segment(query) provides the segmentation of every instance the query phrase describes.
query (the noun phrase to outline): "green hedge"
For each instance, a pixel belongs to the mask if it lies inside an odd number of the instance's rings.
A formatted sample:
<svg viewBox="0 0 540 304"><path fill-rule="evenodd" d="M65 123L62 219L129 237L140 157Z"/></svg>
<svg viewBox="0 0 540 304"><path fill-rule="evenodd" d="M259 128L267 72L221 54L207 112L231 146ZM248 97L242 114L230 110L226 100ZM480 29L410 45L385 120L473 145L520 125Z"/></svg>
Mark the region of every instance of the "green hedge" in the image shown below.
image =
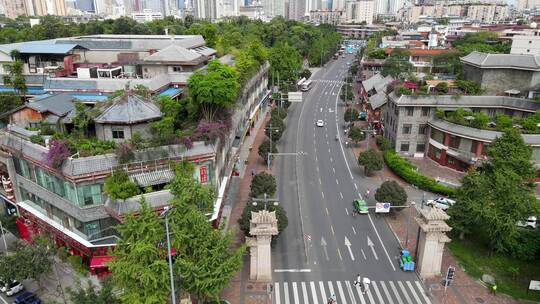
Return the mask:
<svg viewBox="0 0 540 304"><path fill-rule="evenodd" d="M406 159L402 157L394 151L390 150L384 151L384 158L385 162L390 169L396 174L402 178L409 183L414 185L424 190L449 196L453 195L455 193L455 189L439 184L436 180L430 177L423 175L416 171L416 167L413 165Z"/></svg>

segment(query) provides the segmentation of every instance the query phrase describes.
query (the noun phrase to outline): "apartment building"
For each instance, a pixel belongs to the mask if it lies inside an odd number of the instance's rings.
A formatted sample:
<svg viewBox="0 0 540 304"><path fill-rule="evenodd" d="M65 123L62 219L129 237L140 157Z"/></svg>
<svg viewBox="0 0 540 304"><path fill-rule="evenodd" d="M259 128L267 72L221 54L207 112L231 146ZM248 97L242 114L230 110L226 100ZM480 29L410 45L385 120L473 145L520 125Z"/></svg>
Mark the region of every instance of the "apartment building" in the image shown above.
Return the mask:
<svg viewBox="0 0 540 304"><path fill-rule="evenodd" d="M232 118L232 127L227 135L212 142L194 141L192 147L181 144L172 144L152 147L134 151L133 159L121 163L116 153L100 152L90 154L80 150L66 159L60 167L53 167L44 159L51 148L50 136L40 134L35 128L43 124L60 127L70 131L75 110L74 102L82 102L99 110L92 122L91 132L97 140L119 143L127 142L137 132L143 139L151 136L149 125L164 115L152 99L137 95L129 88L124 88L124 94L109 101L105 93L76 92L50 93L38 96L23 106L9 113L9 125L0 131L0 174L5 185L0 191L0 199L7 214L18 214L17 225L22 238L29 239L35 234L46 233L53 238L57 246L65 246L73 254L81 255L85 263L95 270L106 267L101 261L108 258L107 251L115 246L117 235L113 227L129 212L137 212L142 195L132 197L120 202L110 199L103 191L104 180L117 169L126 170L130 179L143 189L153 188L144 195L145 200L157 211L166 207L172 196L164 187L175 176L170 162L189 161L195 165L194 178L201 183L212 186L217 193L213 211L207 216L215 225L219 224L225 191L233 174L240 167L239 149L251 133L256 123L266 112L270 96L268 85L269 63L264 63L255 75L243 83ZM166 53L153 52L153 60L160 62L170 56ZM223 64L234 64L234 58L228 55L219 59ZM174 44L170 51L175 55L186 56ZM162 72L165 76L169 71L163 67ZM172 93L165 91L161 94Z"/></svg>
<svg viewBox="0 0 540 304"><path fill-rule="evenodd" d="M538 31L534 31L534 35L517 35L512 37L512 44L510 54L527 54L540 55L540 36Z"/></svg>
<svg viewBox="0 0 540 304"><path fill-rule="evenodd" d="M364 0L360 1L346 2L346 22L361 23L365 23L366 25L370 25L373 23L374 9L374 1L370 0Z"/></svg>
<svg viewBox="0 0 540 304"><path fill-rule="evenodd" d="M309 14L309 18L310 22L317 24L328 24L337 25L346 20L344 11L321 10L316 10L318 11L310 11Z"/></svg>
<svg viewBox="0 0 540 304"><path fill-rule="evenodd" d="M124 88L128 83L132 88L138 85L144 85L155 93L174 87L180 89L186 86L187 80L193 71L202 67L215 56L216 51L205 46L204 39L199 35L178 35L174 36L152 35L94 35L0 45L0 76L6 73L3 66L14 61L9 54L12 50L18 50L24 62L24 75L27 85L50 92L74 92L109 93Z"/></svg>
<svg viewBox="0 0 540 304"><path fill-rule="evenodd" d="M501 132L494 130L474 128L468 125L460 124L438 117L437 112L444 113L455 111L459 108L472 112L485 112L492 120L497 115L505 115L515 118L522 118L532 114L540 108L540 103L531 100L504 96L461 96L457 98L449 95L419 96L397 96L394 92L388 95L388 102L383 116L384 126L384 137L390 140L395 146L395 151L406 156L423 157L427 156L440 164L457 170L464 171L482 161L486 153L487 147ZM522 134L524 141L533 147L533 161L536 165L540 165L540 134Z"/></svg>
<svg viewBox="0 0 540 304"><path fill-rule="evenodd" d="M431 74L434 66L434 57L442 54L456 52L452 49L432 49L416 48L408 49L409 55L409 61L413 66L416 73ZM394 49L392 48L384 49L389 56Z"/></svg>

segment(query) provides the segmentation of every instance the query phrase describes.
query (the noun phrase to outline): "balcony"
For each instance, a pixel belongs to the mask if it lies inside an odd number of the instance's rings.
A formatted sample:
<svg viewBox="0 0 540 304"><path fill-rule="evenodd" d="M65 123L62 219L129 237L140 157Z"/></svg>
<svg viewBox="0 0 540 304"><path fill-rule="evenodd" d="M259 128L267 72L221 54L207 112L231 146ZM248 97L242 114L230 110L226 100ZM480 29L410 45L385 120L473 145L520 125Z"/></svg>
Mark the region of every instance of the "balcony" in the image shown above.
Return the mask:
<svg viewBox="0 0 540 304"><path fill-rule="evenodd" d="M112 92L124 89L127 84L129 84L131 89L138 85L143 85L153 91L157 91L173 83L176 84L187 84L187 80L193 74L190 72L182 72L184 73L165 74L161 74L148 78L137 79L135 78L113 78L109 79L105 78L92 78L86 79L78 78L56 77L47 77L44 86L45 90L50 91L65 91Z"/></svg>
<svg viewBox="0 0 540 304"><path fill-rule="evenodd" d="M421 61L414 61L410 60L410 64L411 62L414 67L432 67L432 63L431 62Z"/></svg>

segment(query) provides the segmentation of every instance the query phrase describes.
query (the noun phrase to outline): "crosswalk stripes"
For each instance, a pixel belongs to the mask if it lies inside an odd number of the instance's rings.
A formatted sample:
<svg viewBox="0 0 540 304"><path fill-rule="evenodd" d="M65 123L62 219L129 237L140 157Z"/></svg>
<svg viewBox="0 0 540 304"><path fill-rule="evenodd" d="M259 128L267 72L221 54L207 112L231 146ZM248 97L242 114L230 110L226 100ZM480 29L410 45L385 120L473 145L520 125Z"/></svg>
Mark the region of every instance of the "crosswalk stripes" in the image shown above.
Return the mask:
<svg viewBox="0 0 540 304"><path fill-rule="evenodd" d="M337 303L344 304L431 304L430 299L426 296L422 284L418 281L371 281L370 289L363 295L359 286L355 286L351 281L345 280L341 281L316 281L274 282L273 304L299 304L303 303L308 304L325 304L328 298L333 295L337 298Z"/></svg>
<svg viewBox="0 0 540 304"><path fill-rule="evenodd" d="M336 80L315 80L312 82L317 83L323 83L338 84L342 84L346 83L344 81Z"/></svg>

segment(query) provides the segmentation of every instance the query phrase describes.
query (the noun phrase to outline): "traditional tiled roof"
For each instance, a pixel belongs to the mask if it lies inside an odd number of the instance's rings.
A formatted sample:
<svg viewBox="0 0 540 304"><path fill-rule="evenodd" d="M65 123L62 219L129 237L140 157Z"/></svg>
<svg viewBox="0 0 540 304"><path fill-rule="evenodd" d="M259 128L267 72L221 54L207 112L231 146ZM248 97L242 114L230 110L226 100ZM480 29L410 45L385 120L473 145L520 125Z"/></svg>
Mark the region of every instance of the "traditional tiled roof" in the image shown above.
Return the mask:
<svg viewBox="0 0 540 304"><path fill-rule="evenodd" d="M158 119L163 115L153 101L137 95L128 92L114 99L112 104L107 108L94 120L96 123L123 124L133 124Z"/></svg>
<svg viewBox="0 0 540 304"><path fill-rule="evenodd" d="M540 55L526 54L490 54L475 51L461 58L461 61L466 64L482 68L493 68L491 69L499 68L514 69L529 70L533 70L535 71L540 70Z"/></svg>
<svg viewBox="0 0 540 304"><path fill-rule="evenodd" d="M65 115L74 109L73 101L75 98L69 94L65 93L61 93L63 94L51 95L36 101L28 102L27 107L32 109L38 112L43 113L49 112L54 114L58 116L63 116Z"/></svg>
<svg viewBox="0 0 540 304"><path fill-rule="evenodd" d="M146 62L170 62L193 63L198 63L199 60L203 58L203 55L195 51L186 49L186 48L173 44L143 59Z"/></svg>
<svg viewBox="0 0 540 304"><path fill-rule="evenodd" d="M409 52L410 56L434 56L442 54L456 52L454 49L425 49L413 48L411 49L405 49ZM385 51L387 54L391 54L394 49L392 48L386 48Z"/></svg>

